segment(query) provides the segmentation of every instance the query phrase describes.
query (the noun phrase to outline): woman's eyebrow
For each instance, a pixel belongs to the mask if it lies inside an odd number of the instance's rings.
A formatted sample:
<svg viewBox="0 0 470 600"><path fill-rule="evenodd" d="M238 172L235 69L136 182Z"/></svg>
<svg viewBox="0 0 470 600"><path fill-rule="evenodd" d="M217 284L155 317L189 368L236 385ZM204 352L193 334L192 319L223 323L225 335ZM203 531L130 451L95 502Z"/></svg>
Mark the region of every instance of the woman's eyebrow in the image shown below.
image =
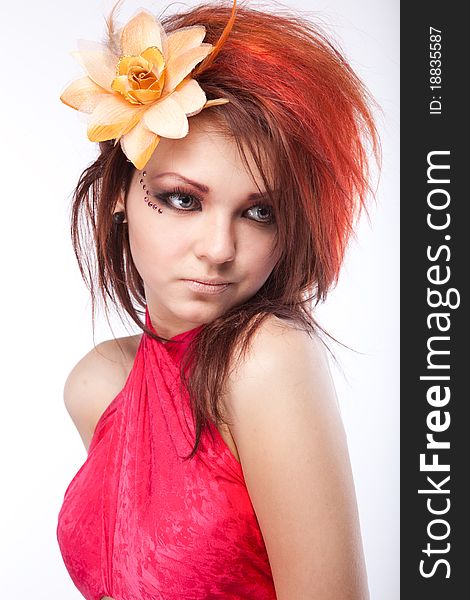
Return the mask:
<svg viewBox="0 0 470 600"><path fill-rule="evenodd" d="M153 178L155 179L166 176L174 176L191 185L203 193L207 194L211 191L209 187L203 184L190 179L178 173L174 172L165 172L157 174ZM250 201L262 199L268 199L268 192L256 192L249 195L247 199Z"/></svg>

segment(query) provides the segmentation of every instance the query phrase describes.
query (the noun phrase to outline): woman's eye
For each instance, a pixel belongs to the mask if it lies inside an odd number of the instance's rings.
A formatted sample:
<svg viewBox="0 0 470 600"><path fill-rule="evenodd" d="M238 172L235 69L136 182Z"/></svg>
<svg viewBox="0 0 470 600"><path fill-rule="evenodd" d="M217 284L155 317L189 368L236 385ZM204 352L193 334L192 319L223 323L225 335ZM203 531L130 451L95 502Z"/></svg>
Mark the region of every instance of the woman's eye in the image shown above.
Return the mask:
<svg viewBox="0 0 470 600"><path fill-rule="evenodd" d="M273 223L274 219L273 210L271 206L265 205L258 205L250 208L247 212L251 212L253 218L258 221L264 223Z"/></svg>
<svg viewBox="0 0 470 600"><path fill-rule="evenodd" d="M162 203L176 211L187 212L194 210L198 210L200 203L199 199L188 192L178 189L174 189L174 190L155 195ZM270 224L275 222L272 205L255 205L246 210L250 219L262 224Z"/></svg>
<svg viewBox="0 0 470 600"><path fill-rule="evenodd" d="M192 209L196 207L198 202L197 198L186 192L182 191L175 190L157 196L159 199L172 208L183 211L187 211Z"/></svg>

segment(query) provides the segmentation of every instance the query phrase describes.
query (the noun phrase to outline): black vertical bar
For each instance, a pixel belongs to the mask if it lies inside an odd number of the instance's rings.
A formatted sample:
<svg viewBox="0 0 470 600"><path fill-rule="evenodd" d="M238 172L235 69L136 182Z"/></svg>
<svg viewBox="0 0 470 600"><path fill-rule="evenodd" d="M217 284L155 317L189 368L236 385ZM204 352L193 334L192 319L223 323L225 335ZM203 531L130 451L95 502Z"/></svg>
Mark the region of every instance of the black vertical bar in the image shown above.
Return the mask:
<svg viewBox="0 0 470 600"><path fill-rule="evenodd" d="M420 598L446 600L470 598L470 551L469 547L470 477L470 424L469 413L470 395L465 375L470 372L469 351L468 279L470 275L470 236L469 223L470 195L465 182L470 170L468 163L470 141L468 119L469 110L466 90L469 77L468 24L464 18L462 4L432 1L417 3L402 3L401 16L401 382L401 598L413 600Z"/></svg>

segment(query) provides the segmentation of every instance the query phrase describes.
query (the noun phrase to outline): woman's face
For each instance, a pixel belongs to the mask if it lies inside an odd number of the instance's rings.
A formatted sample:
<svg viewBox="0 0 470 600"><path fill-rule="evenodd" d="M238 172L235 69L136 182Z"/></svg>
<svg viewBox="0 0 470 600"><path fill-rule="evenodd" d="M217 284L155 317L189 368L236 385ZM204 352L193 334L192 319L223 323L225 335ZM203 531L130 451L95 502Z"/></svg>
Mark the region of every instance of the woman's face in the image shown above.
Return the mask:
<svg viewBox="0 0 470 600"><path fill-rule="evenodd" d="M279 252L274 251L276 228L272 207L266 197L260 197L257 186L244 165L238 151L235 140L218 132L207 120L191 117L189 135L180 139L161 139L145 169L134 173L126 202L126 213L132 257L144 284L146 298L152 321L158 333L168 338L213 320L253 296L265 282L279 258ZM260 189L265 191L261 177L250 156L250 165ZM193 281L227 282L228 285L203 285Z"/></svg>

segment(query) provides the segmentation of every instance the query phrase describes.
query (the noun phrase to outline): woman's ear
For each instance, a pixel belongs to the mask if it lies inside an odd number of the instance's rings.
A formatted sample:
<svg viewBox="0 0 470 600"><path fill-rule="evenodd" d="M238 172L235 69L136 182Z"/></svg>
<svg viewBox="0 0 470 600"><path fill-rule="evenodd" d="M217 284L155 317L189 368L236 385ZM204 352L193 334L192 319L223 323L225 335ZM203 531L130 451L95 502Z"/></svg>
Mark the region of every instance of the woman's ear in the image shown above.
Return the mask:
<svg viewBox="0 0 470 600"><path fill-rule="evenodd" d="M123 213L125 210L124 194L120 194L115 206L114 211L114 212L118 212L122 211Z"/></svg>

